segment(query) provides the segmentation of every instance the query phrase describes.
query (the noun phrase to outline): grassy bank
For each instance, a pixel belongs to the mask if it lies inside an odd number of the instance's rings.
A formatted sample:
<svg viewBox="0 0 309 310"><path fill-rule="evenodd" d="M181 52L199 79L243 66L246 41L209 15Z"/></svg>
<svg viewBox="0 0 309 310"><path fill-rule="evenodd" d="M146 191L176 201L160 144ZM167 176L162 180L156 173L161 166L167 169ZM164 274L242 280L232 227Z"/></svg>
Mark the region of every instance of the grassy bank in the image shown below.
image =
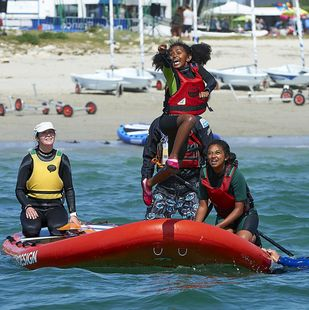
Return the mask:
<svg viewBox="0 0 309 310"><path fill-rule="evenodd" d="M84 53L109 52L109 30L100 28L91 28L86 32L77 32L73 33L32 31L7 31L5 35L0 35L0 43L2 51L8 49L10 53L25 53L32 47L43 48L47 46L53 46L58 53ZM123 30L115 30L115 52L125 52L139 47L139 34L135 32ZM160 43L167 42L170 38L146 36L144 38L145 46L156 46ZM200 42L207 42L209 39L214 40L251 40L251 38L242 36L234 37L204 37L200 38ZM277 37L267 36L262 39L273 40L288 40L293 39L297 40L297 36L285 36ZM308 34L304 37L309 38Z"/></svg>
<svg viewBox="0 0 309 310"><path fill-rule="evenodd" d="M109 30L98 28L92 28L86 32L67 33L59 32L23 31L7 31L5 35L0 36L0 43L15 46L19 46L22 44L41 46L53 45L58 47L65 46L69 46L73 49L77 48L102 49L109 50ZM130 47L139 46L139 33L123 30L121 31L115 31L114 37L116 50L120 46L125 46ZM161 39L145 36L145 44L158 43Z"/></svg>

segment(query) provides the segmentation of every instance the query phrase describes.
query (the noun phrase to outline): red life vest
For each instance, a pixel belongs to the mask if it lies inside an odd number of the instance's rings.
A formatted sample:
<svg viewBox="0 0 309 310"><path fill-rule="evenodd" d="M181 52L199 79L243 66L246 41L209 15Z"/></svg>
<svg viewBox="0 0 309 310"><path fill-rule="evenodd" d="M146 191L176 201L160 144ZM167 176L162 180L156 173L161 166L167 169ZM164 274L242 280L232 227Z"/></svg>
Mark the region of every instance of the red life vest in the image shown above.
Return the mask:
<svg viewBox="0 0 309 310"><path fill-rule="evenodd" d="M190 67L193 72L195 76L192 80L184 76L180 71L176 71L178 75L180 82L180 87L175 94L170 97L168 101L168 108L169 114L185 114L200 115L206 111L208 98L199 98L199 93L205 91L205 85L204 81L198 71L198 66L191 65L190 63Z"/></svg>
<svg viewBox="0 0 309 310"><path fill-rule="evenodd" d="M183 160L180 163L180 168L189 168L187 169L195 168L199 168L200 166L200 151L202 144L195 134L191 131L191 132L188 139L187 147L187 151L185 152ZM157 151L157 157L158 161L162 167L165 163L165 161L163 158L163 144L162 142L158 144Z"/></svg>
<svg viewBox="0 0 309 310"><path fill-rule="evenodd" d="M187 147L187 150L182 161L180 163L180 168L199 168L200 166L200 153L201 143L197 137L191 132L189 136Z"/></svg>
<svg viewBox="0 0 309 310"><path fill-rule="evenodd" d="M234 210L235 204L235 197L231 195L228 191L233 176L238 166L232 165L234 166L228 165L222 182L221 186L217 188L212 187L209 181L206 168L206 177L201 180L202 184L206 187L209 198L213 204L217 212L220 217L225 218Z"/></svg>

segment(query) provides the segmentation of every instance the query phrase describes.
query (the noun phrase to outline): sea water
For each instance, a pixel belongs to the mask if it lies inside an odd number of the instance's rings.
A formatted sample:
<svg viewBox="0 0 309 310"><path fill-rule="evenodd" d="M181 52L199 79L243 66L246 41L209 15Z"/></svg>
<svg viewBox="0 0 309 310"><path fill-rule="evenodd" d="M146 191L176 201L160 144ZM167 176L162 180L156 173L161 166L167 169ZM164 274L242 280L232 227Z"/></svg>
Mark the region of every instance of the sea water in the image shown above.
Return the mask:
<svg viewBox="0 0 309 310"><path fill-rule="evenodd" d="M53 268L46 268L30 271L16 265L11 258L1 253L0 258L0 309L249 309L309 309L309 271L291 271L274 274L259 274L234 267L204 267L167 269L161 268L121 268L90 270L74 268L65 269ZM253 194L260 217L260 230L296 255L309 255L309 137L287 137L277 138L233 138L227 139L239 160L239 167L245 176ZM85 221L107 221L119 224L137 221L144 218L145 208L141 198L140 179L140 169L142 161L142 148L115 142L108 144L97 142L88 142L75 143L61 142L56 145L70 158L72 169L79 217ZM19 218L20 208L14 193L18 168L22 158L33 145L29 143L12 143L0 143L0 237L1 241L11 234L20 230ZM212 224L215 216L211 215L207 221ZM274 246L264 241L263 246L274 248Z"/></svg>

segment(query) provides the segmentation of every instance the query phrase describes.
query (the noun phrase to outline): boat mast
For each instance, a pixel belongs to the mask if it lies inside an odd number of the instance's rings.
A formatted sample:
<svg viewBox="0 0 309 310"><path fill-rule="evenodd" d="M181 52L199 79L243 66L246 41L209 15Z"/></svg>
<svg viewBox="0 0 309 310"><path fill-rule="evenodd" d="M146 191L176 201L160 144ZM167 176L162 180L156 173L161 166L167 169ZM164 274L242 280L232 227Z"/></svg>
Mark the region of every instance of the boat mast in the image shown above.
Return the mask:
<svg viewBox="0 0 309 310"><path fill-rule="evenodd" d="M255 4L254 0L251 0L251 25L253 44L253 59L255 68L257 71L258 62L257 57L258 59L257 52L256 35L256 28L255 11Z"/></svg>
<svg viewBox="0 0 309 310"><path fill-rule="evenodd" d="M113 0L109 0L109 14L110 38L110 55L111 67L113 73L114 65L114 30L114 26L113 9Z"/></svg>
<svg viewBox="0 0 309 310"><path fill-rule="evenodd" d="M138 0L138 10L139 26L140 44L140 52L141 62L141 66L142 72L144 69L144 32L143 15L143 9L142 0Z"/></svg>
<svg viewBox="0 0 309 310"><path fill-rule="evenodd" d="M199 39L197 33L197 0L193 0L193 37L194 35L193 39L194 43L198 43Z"/></svg>
<svg viewBox="0 0 309 310"><path fill-rule="evenodd" d="M294 0L294 2L296 9L297 27L298 36L299 42L300 47L301 57L302 66L305 67L304 47L303 34L303 27L302 27L300 11L299 0Z"/></svg>

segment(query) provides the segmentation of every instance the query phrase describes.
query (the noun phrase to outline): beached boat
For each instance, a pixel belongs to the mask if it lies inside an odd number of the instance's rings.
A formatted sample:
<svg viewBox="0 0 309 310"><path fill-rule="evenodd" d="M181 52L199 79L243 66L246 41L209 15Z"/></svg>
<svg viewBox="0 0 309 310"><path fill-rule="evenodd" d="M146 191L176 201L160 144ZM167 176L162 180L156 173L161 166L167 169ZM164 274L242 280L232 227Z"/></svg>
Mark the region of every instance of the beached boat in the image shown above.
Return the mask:
<svg viewBox="0 0 309 310"><path fill-rule="evenodd" d="M143 5L141 0L138 0L138 17L140 54L140 68L135 68L131 67L127 68L114 68L113 73L117 76L123 78L124 81L123 86L125 90L137 90L139 91L144 90L148 90L151 86L153 79L154 79L152 75L144 69L144 36L143 31L144 33ZM113 25L113 1L109 0L110 22L110 29L111 47L112 49L114 44ZM104 70L108 72L110 70ZM113 55L113 52L110 53Z"/></svg>
<svg viewBox="0 0 309 310"><path fill-rule="evenodd" d="M114 73L114 70L99 70L101 71L90 74L71 74L71 78L75 85L75 92L80 93L83 88L89 90L96 90L100 91L109 92L115 91L115 95L119 96L122 94L123 86L124 82L122 77ZM114 23L113 8L113 4L112 0L110 0L109 3L109 31L110 29L109 38L110 52L111 68L115 68L114 49Z"/></svg>
<svg viewBox="0 0 309 310"><path fill-rule="evenodd" d="M129 90L146 90L150 88L153 80L154 79L153 75L148 72L147 71L140 68L134 68L126 67L128 68L124 68L114 69L113 72L114 76L123 79L123 88ZM104 70L104 72L111 74L112 70ZM101 73L103 71L99 70L98 69L97 73Z"/></svg>
<svg viewBox="0 0 309 310"><path fill-rule="evenodd" d="M120 140L121 140L126 143L130 144L139 145L144 145L148 136L148 132L150 125L148 124L134 123L136 124L130 124L120 125L120 126L117 130L117 134Z"/></svg>
<svg viewBox="0 0 309 310"><path fill-rule="evenodd" d="M273 68L270 68L264 71L269 75L269 76L274 83L281 85L305 86L309 86L309 67L304 67L300 65L292 64L289 64L285 65Z"/></svg>
<svg viewBox="0 0 309 310"><path fill-rule="evenodd" d="M76 235L71 234L61 238L28 240L18 233L8 237L3 244L3 251L14 258L18 264L29 269L35 269L43 267L80 267L84 268L99 267L114 267L155 266L168 267L224 264L243 267L256 272L270 272L271 260L260 248L229 232L211 225L187 220L167 219L152 220L136 222L119 226L110 226L101 230L89 228Z"/></svg>
<svg viewBox="0 0 309 310"><path fill-rule="evenodd" d="M161 90L163 89L166 82L166 79L162 71L161 70L157 70L150 68L146 68L148 69L144 69L152 75L154 79L153 82L155 83L155 87L159 90Z"/></svg>
<svg viewBox="0 0 309 310"><path fill-rule="evenodd" d="M121 92L121 88L123 83L123 78L115 75L110 70L109 72L105 70L98 73L90 74L71 74L71 78L75 86L75 93L81 93L82 89L89 90L94 90L107 92L111 92L115 91L118 96Z"/></svg>
<svg viewBox="0 0 309 310"><path fill-rule="evenodd" d="M244 66L240 66L222 69L207 69L215 78L219 80L223 83L228 85L237 86L246 86L250 88L255 87L253 86L258 86L262 83L268 78L267 74L261 70L257 69L254 65L248 65Z"/></svg>

